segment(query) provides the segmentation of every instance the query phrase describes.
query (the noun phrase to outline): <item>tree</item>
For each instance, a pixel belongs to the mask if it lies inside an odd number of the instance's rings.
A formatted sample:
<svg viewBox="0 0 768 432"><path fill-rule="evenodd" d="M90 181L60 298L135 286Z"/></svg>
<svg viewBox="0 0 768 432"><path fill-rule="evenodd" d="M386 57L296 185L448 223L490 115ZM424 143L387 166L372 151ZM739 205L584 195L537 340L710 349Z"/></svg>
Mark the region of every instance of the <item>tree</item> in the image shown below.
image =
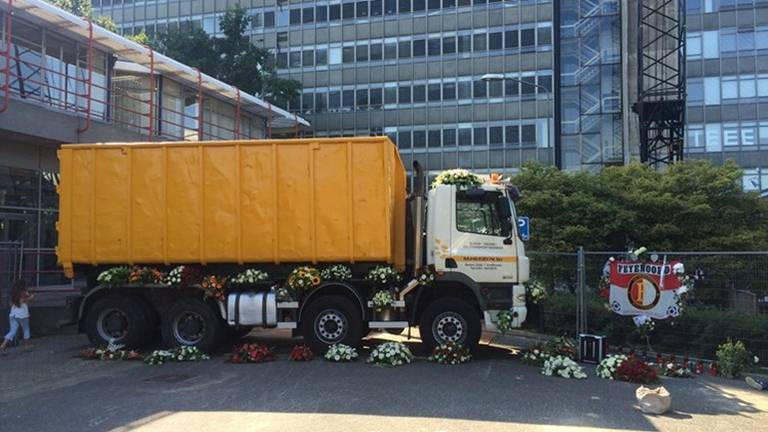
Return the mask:
<svg viewBox="0 0 768 432"><path fill-rule="evenodd" d="M719 167L706 161L694 161L669 166L663 173L638 163L620 167L609 167L596 174L587 172L563 172L551 167L532 164L526 166L514 180L524 194L517 209L519 214L531 216L532 232L531 249L539 251L571 251L582 245L588 250L624 250L630 243L656 250L768 250L768 203L757 194L743 191L741 183L742 171L732 160Z"/></svg>
<svg viewBox="0 0 768 432"><path fill-rule="evenodd" d="M47 0L48 2L77 16L91 18L93 23L113 32L117 31L117 27L109 16L99 16L94 18L92 4L91 0Z"/></svg>
<svg viewBox="0 0 768 432"><path fill-rule="evenodd" d="M301 85L298 81L279 78L276 73L272 55L267 49L257 47L251 44L249 38L245 35L249 22L245 9L238 6L227 11L220 20L220 25L224 38L214 38L199 28L172 29L160 35L154 46L162 53L181 62L198 68L203 72L236 87L245 92L258 95L274 104L285 106L290 99L295 97L300 93Z"/></svg>

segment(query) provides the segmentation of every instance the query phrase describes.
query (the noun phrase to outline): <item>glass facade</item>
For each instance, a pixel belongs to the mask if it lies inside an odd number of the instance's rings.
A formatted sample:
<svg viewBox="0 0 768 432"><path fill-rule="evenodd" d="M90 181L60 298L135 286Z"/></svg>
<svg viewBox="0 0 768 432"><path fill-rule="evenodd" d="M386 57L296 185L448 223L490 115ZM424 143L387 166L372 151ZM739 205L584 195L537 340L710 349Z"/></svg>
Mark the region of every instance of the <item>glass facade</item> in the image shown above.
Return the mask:
<svg viewBox="0 0 768 432"><path fill-rule="evenodd" d="M303 85L303 95L290 102L288 109L310 120L314 136L388 135L398 144L406 166L418 159L432 174L446 168L467 168L483 172L494 171L514 172L528 159L553 164L553 106L554 60L552 4L549 0L385 0L290 2L284 0L246 1L238 2L247 9L252 22L248 32L253 43L273 51L280 76L299 80ZM198 27L217 35L216 22L227 6L221 2L116 2L94 2L100 13L112 16L125 35L145 31L152 36L172 26ZM509 79L487 83L480 78L487 73L502 73Z"/></svg>
<svg viewBox="0 0 768 432"><path fill-rule="evenodd" d="M561 0L560 5L560 112L560 135L563 158L563 168L597 167L609 164L620 164L624 161L622 121L621 22L619 0Z"/></svg>
<svg viewBox="0 0 768 432"><path fill-rule="evenodd" d="M745 170L743 185L745 189L759 191L768 196L768 1L720 0L688 0L686 4L687 32L686 42L688 99L686 149L688 158L706 158L718 162L734 158Z"/></svg>

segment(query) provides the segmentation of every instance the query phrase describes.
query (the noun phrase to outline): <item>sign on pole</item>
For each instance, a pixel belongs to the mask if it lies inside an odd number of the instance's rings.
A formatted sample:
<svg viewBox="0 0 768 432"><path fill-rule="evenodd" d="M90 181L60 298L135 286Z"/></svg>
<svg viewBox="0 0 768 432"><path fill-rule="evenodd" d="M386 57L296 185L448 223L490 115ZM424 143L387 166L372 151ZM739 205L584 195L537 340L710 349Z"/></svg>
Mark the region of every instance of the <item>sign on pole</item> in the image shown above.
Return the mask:
<svg viewBox="0 0 768 432"><path fill-rule="evenodd" d="M530 222L529 217L525 216L520 216L522 217L518 217L518 230L520 237L523 241L528 241L530 237Z"/></svg>

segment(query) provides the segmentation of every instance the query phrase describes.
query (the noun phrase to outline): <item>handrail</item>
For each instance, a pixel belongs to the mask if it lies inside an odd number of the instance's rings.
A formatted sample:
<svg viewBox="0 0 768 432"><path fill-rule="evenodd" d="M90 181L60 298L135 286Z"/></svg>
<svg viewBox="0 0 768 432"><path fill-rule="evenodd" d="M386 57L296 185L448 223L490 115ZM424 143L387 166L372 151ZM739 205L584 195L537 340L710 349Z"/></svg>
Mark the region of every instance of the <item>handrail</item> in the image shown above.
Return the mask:
<svg viewBox="0 0 768 432"><path fill-rule="evenodd" d="M4 112L9 108L10 86L10 71L11 67L10 62L10 52L12 40L12 27L13 22L12 18L13 14L13 0L8 0L7 6L8 8L6 14L6 30L5 53L4 52L5 60L5 67L4 71L5 75L5 81L3 87L4 92L3 99L3 104L0 108L0 113Z"/></svg>

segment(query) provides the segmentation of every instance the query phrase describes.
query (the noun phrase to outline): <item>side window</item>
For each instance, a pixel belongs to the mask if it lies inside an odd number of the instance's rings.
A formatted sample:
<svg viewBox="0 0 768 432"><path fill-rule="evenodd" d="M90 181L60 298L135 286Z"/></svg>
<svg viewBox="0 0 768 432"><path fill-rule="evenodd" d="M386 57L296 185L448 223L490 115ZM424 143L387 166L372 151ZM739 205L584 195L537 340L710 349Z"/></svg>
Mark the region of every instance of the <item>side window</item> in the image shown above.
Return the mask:
<svg viewBox="0 0 768 432"><path fill-rule="evenodd" d="M505 237L509 236L509 224L501 221L498 205L498 200L499 194L495 193L487 193L483 196L478 198L466 196L464 191L457 192L456 209L456 229L461 232Z"/></svg>

